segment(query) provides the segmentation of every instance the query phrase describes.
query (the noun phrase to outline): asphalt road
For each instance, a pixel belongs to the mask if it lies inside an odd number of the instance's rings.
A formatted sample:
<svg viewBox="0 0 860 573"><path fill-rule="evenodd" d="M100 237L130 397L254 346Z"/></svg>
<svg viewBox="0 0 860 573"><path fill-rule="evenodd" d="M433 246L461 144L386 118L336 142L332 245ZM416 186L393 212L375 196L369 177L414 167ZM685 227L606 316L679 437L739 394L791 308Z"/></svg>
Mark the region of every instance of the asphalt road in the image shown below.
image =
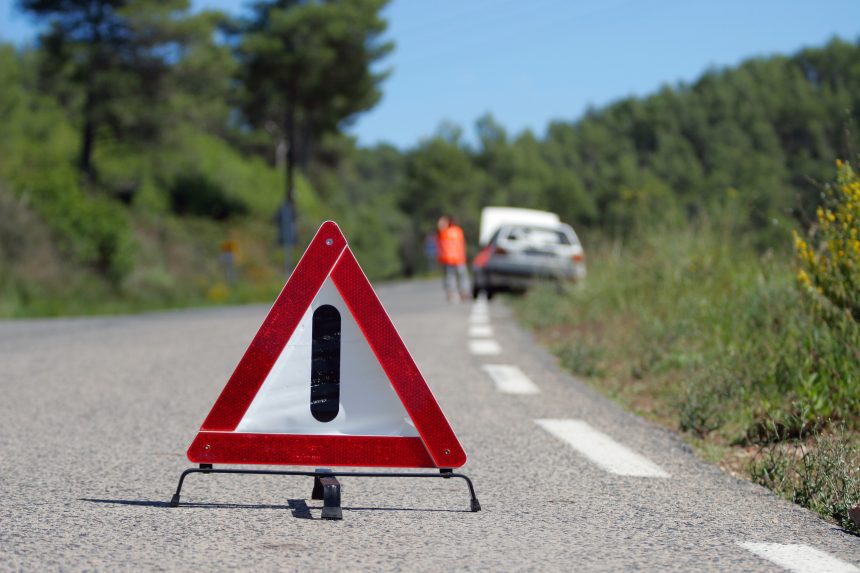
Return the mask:
<svg viewBox="0 0 860 573"><path fill-rule="evenodd" d="M310 499L311 479L298 477L193 475L188 479L180 508L166 506L181 471L190 466L184 452L266 313L264 306L162 313L131 317L0 322L0 570L45 571L57 570L496 571L618 571L781 571L780 561L799 571L823 571L860 565L860 540L809 512L696 459L675 435L628 414L563 371L516 326L508 310L494 300L485 319L472 305L447 305L437 282L415 282L382 287L378 292L470 457L463 471L473 478L484 511L469 513L467 490L459 480L397 480L342 478L344 521L320 521L321 502ZM517 367L512 379L509 369L483 369L486 364Z"/></svg>

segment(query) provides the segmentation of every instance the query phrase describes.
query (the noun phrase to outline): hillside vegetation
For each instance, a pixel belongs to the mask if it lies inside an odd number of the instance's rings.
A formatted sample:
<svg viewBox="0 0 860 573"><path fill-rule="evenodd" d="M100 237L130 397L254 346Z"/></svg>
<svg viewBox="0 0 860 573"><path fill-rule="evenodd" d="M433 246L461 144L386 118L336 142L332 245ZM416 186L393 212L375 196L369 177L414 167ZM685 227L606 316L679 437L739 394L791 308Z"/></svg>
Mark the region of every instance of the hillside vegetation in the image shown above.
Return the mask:
<svg viewBox="0 0 860 573"><path fill-rule="evenodd" d="M292 260L323 218L340 221L369 274L376 280L427 271L422 245L437 215L446 211L460 216L469 237L475 237L481 206L506 204L555 210L587 237L634 241L651 227L697 225L715 215L731 221L733 232L758 251L785 251L791 229L809 227L836 157L851 158L859 137L853 127L860 104L860 45L834 39L826 48L804 50L793 56L751 60L734 69L710 71L690 85L668 86L648 98L622 100L572 121L552 121L543 137L526 131L511 137L491 116L476 121L477 146L465 143L459 127L447 125L406 151L383 145L364 149L340 132L344 123L308 129L294 187L300 233ZM0 255L3 299L0 310L6 316L102 311L269 298L283 279L284 255L278 244L274 216L284 196L285 180L277 149L282 137L254 122L240 81L248 81L243 52L219 39L218 29L245 29L216 13L191 14L180 9L161 13L160 25L182 29L183 58L158 60L161 90L154 110L122 90L99 96L111 102L87 145L87 94L48 36L37 49L0 48L0 120L0 200L11 215L0 222L3 237L32 237L32 241L5 240ZM237 245L238 282L228 286L221 268L219 246L228 239ZM88 167L82 172L81 155L83 144L91 147ZM121 67L125 79L145 72Z"/></svg>

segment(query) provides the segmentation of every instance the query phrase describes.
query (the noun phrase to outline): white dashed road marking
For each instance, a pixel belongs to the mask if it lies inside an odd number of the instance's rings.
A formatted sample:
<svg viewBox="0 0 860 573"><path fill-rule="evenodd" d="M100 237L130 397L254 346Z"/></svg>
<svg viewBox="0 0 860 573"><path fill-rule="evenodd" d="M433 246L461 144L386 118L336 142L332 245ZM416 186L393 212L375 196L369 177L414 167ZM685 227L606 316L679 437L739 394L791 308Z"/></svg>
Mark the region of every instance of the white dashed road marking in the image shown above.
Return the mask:
<svg viewBox="0 0 860 573"><path fill-rule="evenodd" d="M496 355L501 353L501 347L494 339L476 339L469 341L469 348L471 353L477 355Z"/></svg>
<svg viewBox="0 0 860 573"><path fill-rule="evenodd" d="M489 315L485 314L476 314L472 313L469 318L469 322L472 324L489 324L490 320Z"/></svg>
<svg viewBox="0 0 860 573"><path fill-rule="evenodd" d="M666 478L670 476L663 469L649 460L615 441L608 436L596 430L584 421L567 419L539 419L535 421L545 430L564 441L595 464L610 473L627 476Z"/></svg>
<svg viewBox="0 0 860 573"><path fill-rule="evenodd" d="M469 327L469 337L490 337L494 334L491 325L480 324L476 324Z"/></svg>
<svg viewBox="0 0 860 573"><path fill-rule="evenodd" d="M795 573L859 573L860 569L851 564L836 558L824 552L803 544L789 544L744 542L738 544L749 551L764 559Z"/></svg>
<svg viewBox="0 0 860 573"><path fill-rule="evenodd" d="M496 364L485 364L482 367L492 379L500 392L510 394L521 394L526 395L537 394L540 392L538 387L516 366Z"/></svg>

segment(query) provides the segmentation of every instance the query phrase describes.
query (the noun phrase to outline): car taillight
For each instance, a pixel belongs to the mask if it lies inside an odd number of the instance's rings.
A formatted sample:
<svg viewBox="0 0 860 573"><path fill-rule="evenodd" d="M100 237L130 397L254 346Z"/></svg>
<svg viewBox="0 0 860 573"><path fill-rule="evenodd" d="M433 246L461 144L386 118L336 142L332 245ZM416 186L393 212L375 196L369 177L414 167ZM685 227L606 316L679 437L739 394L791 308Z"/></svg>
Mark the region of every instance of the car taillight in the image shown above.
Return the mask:
<svg viewBox="0 0 860 573"><path fill-rule="evenodd" d="M572 256L572 260L575 262L583 262L585 258L585 254L583 253L577 253Z"/></svg>
<svg viewBox="0 0 860 573"><path fill-rule="evenodd" d="M506 254L509 252L503 248L496 246L493 251L494 254Z"/></svg>
<svg viewBox="0 0 860 573"><path fill-rule="evenodd" d="M483 268L487 263L491 255L492 251L492 247L488 246L480 251L476 256L473 261L473 266L477 268Z"/></svg>

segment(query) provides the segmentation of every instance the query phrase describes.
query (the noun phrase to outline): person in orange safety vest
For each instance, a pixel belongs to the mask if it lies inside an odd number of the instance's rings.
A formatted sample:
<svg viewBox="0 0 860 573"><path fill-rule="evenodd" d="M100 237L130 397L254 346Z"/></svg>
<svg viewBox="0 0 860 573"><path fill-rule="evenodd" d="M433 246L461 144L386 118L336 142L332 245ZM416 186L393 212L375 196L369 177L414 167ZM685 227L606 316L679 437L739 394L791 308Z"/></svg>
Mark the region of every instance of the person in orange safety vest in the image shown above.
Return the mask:
<svg viewBox="0 0 860 573"><path fill-rule="evenodd" d="M441 216L437 223L437 261L444 269L444 285L449 301L456 302L469 299L471 290L466 262L466 248L464 234L462 230L456 223L453 217L447 216Z"/></svg>

